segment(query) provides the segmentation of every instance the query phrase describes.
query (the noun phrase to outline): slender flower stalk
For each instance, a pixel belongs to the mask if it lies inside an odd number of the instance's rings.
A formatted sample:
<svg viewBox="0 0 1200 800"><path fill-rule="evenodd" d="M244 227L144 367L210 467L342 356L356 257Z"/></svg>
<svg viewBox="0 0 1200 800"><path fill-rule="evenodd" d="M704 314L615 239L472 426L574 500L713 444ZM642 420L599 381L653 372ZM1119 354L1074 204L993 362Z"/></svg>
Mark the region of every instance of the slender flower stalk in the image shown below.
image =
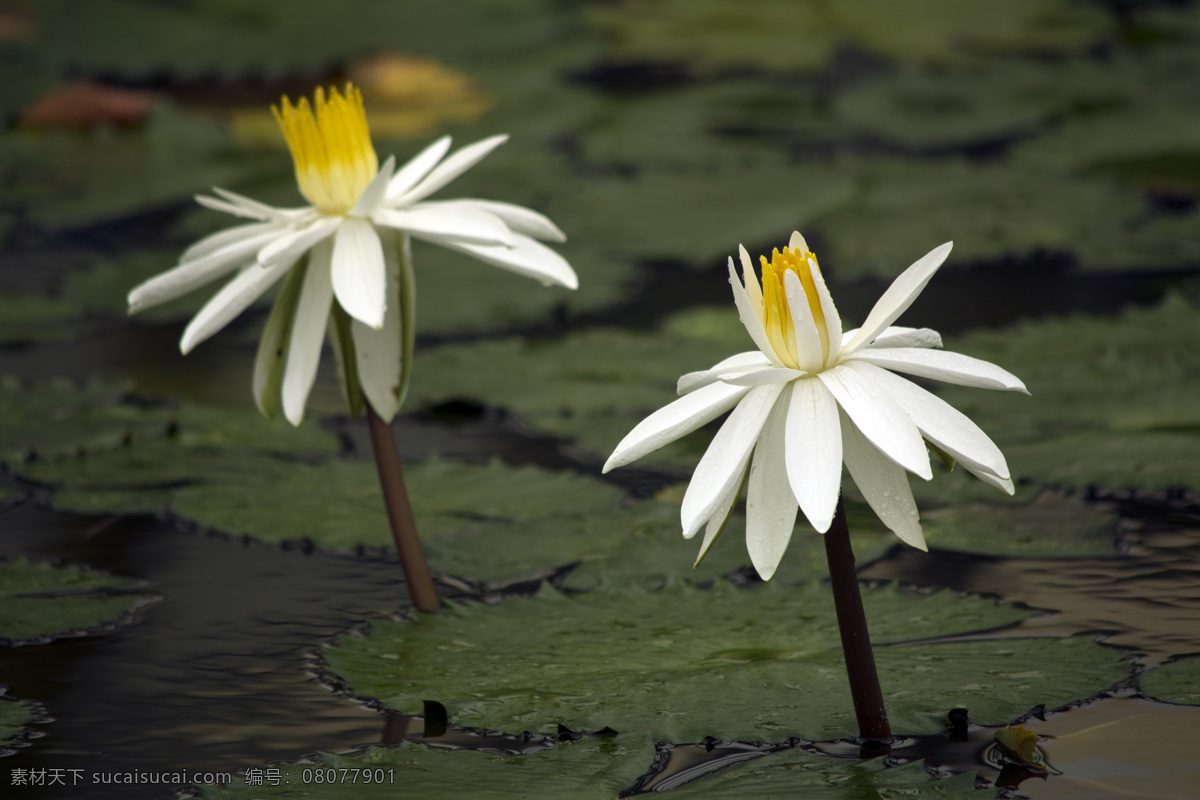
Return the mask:
<svg viewBox="0 0 1200 800"><path fill-rule="evenodd" d="M420 565L405 564L414 598L423 610L435 610L438 603L410 514L391 512L407 505L393 439L376 434L378 425L389 426L404 401L411 376L415 328L415 280L410 249L412 238L425 240L549 285L577 288L577 276L564 258L538 240L561 242L566 238L549 219L530 209L507 203L479 199L427 200L506 141L507 135L489 137L448 155L450 137L439 138L398 170L391 156L381 166L371 141L361 93L348 83L343 92L317 88L312 105L303 97L294 106L286 96L273 110L292 154L298 188L310 205L294 208L270 206L223 189L195 198L203 206L250 221L198 240L183 253L177 266L133 288L128 297L131 314L179 297L222 277L234 275L188 323L179 345L184 354L217 332L279 281L283 283L262 334L251 385L261 413L271 418L281 410L292 425L301 424L327 332L332 343L341 386L352 417L368 409L385 498L402 559L419 559ZM386 460L394 460L396 468L384 474Z"/></svg>
<svg viewBox="0 0 1200 800"><path fill-rule="evenodd" d="M934 331L893 326L949 255L950 242L934 249L902 273L874 306L861 328L845 332L816 260L800 233L794 233L786 249L761 258L761 282L745 249L740 248L741 277L729 259L729 276L741 321L758 349L731 356L708 370L686 374L677 382L680 398L644 419L618 444L603 471L627 464L733 410L698 464L682 502L681 522L686 539L705 531L697 564L720 535L742 488L746 487L746 538L750 559L763 580L771 579L785 551L800 510L825 540L842 638L862 737L886 739L889 733L860 598L841 496L843 464L878 517L906 544L927 550L906 472L931 480L929 449L1011 495L1014 487L1005 459L994 443L966 416L896 372L983 388L1026 392L1021 380L993 364L941 350L941 337Z"/></svg>

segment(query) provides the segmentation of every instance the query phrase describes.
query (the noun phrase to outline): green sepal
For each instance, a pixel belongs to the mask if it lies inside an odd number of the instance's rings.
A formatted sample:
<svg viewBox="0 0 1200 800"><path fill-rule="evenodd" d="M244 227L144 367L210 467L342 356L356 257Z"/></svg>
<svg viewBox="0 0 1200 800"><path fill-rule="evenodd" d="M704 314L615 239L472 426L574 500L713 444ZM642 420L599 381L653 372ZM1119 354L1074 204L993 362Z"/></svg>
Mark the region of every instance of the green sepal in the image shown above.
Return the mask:
<svg viewBox="0 0 1200 800"><path fill-rule="evenodd" d="M256 404L263 415L270 419L275 417L280 407L281 391L289 343L295 315L308 266L308 259L306 258L289 271L263 330L256 357L253 379L253 388Z"/></svg>
<svg viewBox="0 0 1200 800"><path fill-rule="evenodd" d="M957 462L955 458L933 443L925 441L927 447L932 453L936 454L949 471L953 472L956 466Z"/></svg>
<svg viewBox="0 0 1200 800"><path fill-rule="evenodd" d="M401 324L402 347L401 352L401 370L397 406L402 406L407 394L412 372L415 342L416 288L416 281L411 252L411 237L406 234L402 234L399 247L400 263L400 288Z"/></svg>
<svg viewBox="0 0 1200 800"><path fill-rule="evenodd" d="M351 318L335 300L331 308L329 331L335 356L337 377L351 418L357 418L363 414L365 401L359 377L353 339L351 331Z"/></svg>

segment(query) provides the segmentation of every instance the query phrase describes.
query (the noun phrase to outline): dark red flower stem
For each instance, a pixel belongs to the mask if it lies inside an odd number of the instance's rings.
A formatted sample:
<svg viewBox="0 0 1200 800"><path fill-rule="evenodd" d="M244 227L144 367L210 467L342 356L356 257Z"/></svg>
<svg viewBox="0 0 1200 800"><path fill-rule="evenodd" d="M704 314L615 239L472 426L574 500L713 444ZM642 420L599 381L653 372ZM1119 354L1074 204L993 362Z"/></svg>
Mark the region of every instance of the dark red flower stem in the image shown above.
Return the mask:
<svg viewBox="0 0 1200 800"><path fill-rule="evenodd" d="M380 418L368 401L365 405L369 428L384 500L397 551L413 605L420 611L427 613L437 613L441 606L417 532L403 477L400 461L391 426Z"/></svg>
<svg viewBox="0 0 1200 800"><path fill-rule="evenodd" d="M855 567L855 563L843 501L839 498L836 513L830 529L824 536L828 564L844 655L860 736L865 739L890 740L891 734L875 663Z"/></svg>

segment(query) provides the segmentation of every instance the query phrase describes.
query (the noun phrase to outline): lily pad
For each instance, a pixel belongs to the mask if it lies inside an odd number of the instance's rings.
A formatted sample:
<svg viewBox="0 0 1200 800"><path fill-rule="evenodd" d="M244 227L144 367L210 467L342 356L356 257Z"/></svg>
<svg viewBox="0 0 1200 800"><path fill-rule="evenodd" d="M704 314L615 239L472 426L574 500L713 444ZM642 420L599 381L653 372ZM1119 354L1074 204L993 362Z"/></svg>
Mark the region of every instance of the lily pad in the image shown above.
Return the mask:
<svg viewBox="0 0 1200 800"><path fill-rule="evenodd" d="M1200 657L1181 658L1149 670L1140 677L1140 686L1146 695L1166 702L1200 706Z"/></svg>
<svg viewBox="0 0 1200 800"><path fill-rule="evenodd" d="M1112 513L1087 506L1079 496L1066 496L1057 492L1046 491L1025 502L1004 502L998 494L994 503L980 502L937 509L923 513L921 521L927 541L931 546L959 551L1014 556L1105 556L1113 554L1116 517Z"/></svg>
<svg viewBox="0 0 1200 800"><path fill-rule="evenodd" d="M72 565L57 568L44 562L33 562L20 558L0 562L0 642L8 645L38 643L113 626L149 600L146 595L131 593L137 586L136 582Z"/></svg>
<svg viewBox="0 0 1200 800"><path fill-rule="evenodd" d="M960 62L1003 51L1079 52L1110 35L1110 23L1099 8L1062 2L987 0L966 8L950 0L923 0L906 4L903 15L883 0L829 5L814 1L767 0L747 5L718 0L629 0L619 3L586 6L587 18L613 41L616 58L641 62L680 62L707 70L746 66L789 71L816 71L826 66L839 48L850 46L899 60Z"/></svg>
<svg viewBox="0 0 1200 800"><path fill-rule="evenodd" d="M3 687L0 687L0 754L4 753L4 746L13 742L39 717L28 702L15 699L6 695Z"/></svg>
<svg viewBox="0 0 1200 800"><path fill-rule="evenodd" d="M658 592L591 593L568 598L546 589L534 598L511 598L493 608L481 604L453 605L438 617L422 616L410 623L372 622L369 636L344 636L324 657L357 695L371 696L400 711L417 712L425 699L445 703L456 725L552 732L559 723L576 730L651 730L657 739L694 742L710 735L730 740L781 741L793 735L818 740L852 735L855 728L829 589L814 583L795 588L772 583L741 591L722 581L707 591L676 584ZM893 728L898 734L941 731L946 710L965 705L979 721L1002 723L1040 703L1054 707L1095 693L1128 673L1118 652L1080 639L1005 640L878 648L876 653ZM877 643L1004 626L1028 613L983 599L940 594L917 598L890 586L866 593L867 616Z"/></svg>
<svg viewBox="0 0 1200 800"><path fill-rule="evenodd" d="M667 796L679 800L740 800L747 797L802 797L806 800L841 800L852 797L952 798L959 800L989 797L975 790L975 772L940 779L928 773L922 760L889 767L884 759L847 763L796 748L767 755L671 790Z"/></svg>
<svg viewBox="0 0 1200 800"><path fill-rule="evenodd" d="M485 800L577 798L581 800L615 800L649 769L656 750L650 736L643 733L559 743L547 750L512 756L468 750L447 750L406 742L392 748L370 748L359 757L321 753L315 760L277 765L282 774L279 786L245 776L229 788L200 787L200 796L209 800L237 800L241 798L296 797L367 800L397 797L397 792L423 800L470 797ZM303 775L327 774L355 776L356 780L308 781Z"/></svg>

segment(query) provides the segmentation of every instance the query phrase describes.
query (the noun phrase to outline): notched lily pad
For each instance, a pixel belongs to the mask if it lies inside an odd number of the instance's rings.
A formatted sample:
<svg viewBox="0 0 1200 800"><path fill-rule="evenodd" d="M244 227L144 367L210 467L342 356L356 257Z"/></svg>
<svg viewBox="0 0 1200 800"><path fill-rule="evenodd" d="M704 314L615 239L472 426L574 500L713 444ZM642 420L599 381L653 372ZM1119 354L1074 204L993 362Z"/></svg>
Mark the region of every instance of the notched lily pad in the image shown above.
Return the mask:
<svg viewBox="0 0 1200 800"><path fill-rule="evenodd" d="M854 735L855 727L829 589L814 583L792 588L773 583L741 591L722 581L708 591L677 585L658 592L591 593L569 598L547 589L534 598L512 598L493 608L479 604L451 605L438 617L421 616L411 623L373 622L368 636L346 636L324 653L330 668L345 680L356 695L372 696L399 710L414 713L432 698L446 705L453 723L475 727L552 732L559 723L575 730L651 730L656 738L681 743L711 735L730 740L781 741L793 735L818 740ZM969 706L975 718L995 724L1006 722L1039 703L1054 707L1095 693L1128 673L1117 652L1084 639L1005 640L878 648L876 653L894 731L902 734L942 730L947 708ZM943 594L916 598L892 586L866 592L867 615L877 644L1008 625L1028 613L984 599Z"/></svg>
<svg viewBox="0 0 1200 800"><path fill-rule="evenodd" d="M33 562L20 558L0 562L0 644L17 645L46 642L66 636L81 635L109 628L128 620L136 609L156 599L141 592L140 583L72 565L56 567L44 562Z"/></svg>
<svg viewBox="0 0 1200 800"><path fill-rule="evenodd" d="M507 800L514 798L557 800L566 796L583 800L616 800L650 769L656 746L646 733L560 742L550 749L519 755L506 755L470 750L447 750L406 742L392 748L370 748L360 756L323 754L301 763L278 765L291 782L276 786L243 776L231 788L199 787L201 797L211 800L288 797L329 798L394 798L398 794L428 800L475 798L482 800ZM301 780L302 773L355 776L327 782Z"/></svg>

